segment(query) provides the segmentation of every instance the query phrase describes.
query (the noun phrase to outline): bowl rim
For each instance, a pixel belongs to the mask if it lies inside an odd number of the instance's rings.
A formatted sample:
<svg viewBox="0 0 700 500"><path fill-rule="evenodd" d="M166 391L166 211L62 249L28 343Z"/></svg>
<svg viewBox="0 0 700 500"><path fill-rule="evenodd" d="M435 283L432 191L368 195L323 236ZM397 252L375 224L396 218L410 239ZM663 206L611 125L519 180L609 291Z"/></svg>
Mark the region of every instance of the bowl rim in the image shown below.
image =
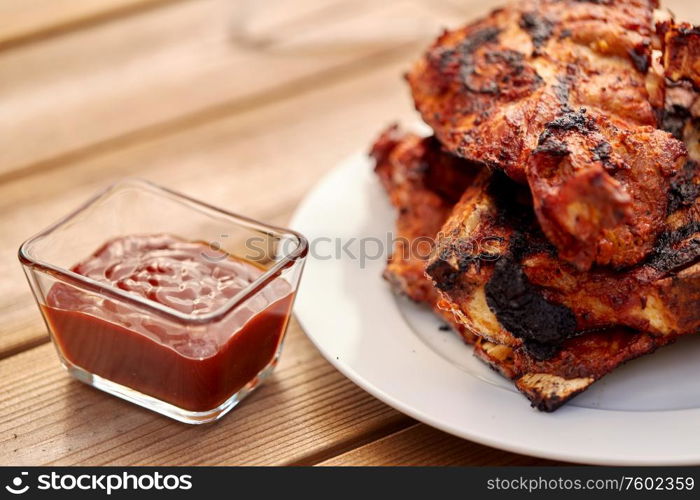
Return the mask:
<svg viewBox="0 0 700 500"><path fill-rule="evenodd" d="M66 215L44 229L31 236L19 246L18 257L23 267L53 275L74 286L81 288L144 308L148 311L175 322L200 325L219 321L240 305L267 286L285 270L306 257L309 246L308 241L300 232L266 223L238 214L231 212L146 180L138 178L125 178L113 183L99 191ZM94 204L113 193L125 188L130 188L145 191L162 196L168 196L182 202L223 215L237 224L276 236L290 236L296 239L295 248L284 256L255 280L217 309L201 315L187 314L155 301L79 274L63 267L55 265L31 255L29 249L32 244L68 223Z"/></svg>

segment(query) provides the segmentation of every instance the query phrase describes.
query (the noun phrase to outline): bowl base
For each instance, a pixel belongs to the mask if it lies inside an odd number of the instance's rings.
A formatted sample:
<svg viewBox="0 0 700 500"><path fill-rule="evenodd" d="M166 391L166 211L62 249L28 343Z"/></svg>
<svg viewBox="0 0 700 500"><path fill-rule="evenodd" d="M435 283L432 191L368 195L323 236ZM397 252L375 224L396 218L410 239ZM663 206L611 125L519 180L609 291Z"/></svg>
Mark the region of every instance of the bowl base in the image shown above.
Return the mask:
<svg viewBox="0 0 700 500"><path fill-rule="evenodd" d="M150 396L125 386L91 373L63 359L62 364L72 377L90 386L112 395L186 424L201 424L210 423L218 420L235 407L247 396L263 383L273 372L277 364L278 355L258 375L241 389L216 408L210 410L197 412L183 409Z"/></svg>

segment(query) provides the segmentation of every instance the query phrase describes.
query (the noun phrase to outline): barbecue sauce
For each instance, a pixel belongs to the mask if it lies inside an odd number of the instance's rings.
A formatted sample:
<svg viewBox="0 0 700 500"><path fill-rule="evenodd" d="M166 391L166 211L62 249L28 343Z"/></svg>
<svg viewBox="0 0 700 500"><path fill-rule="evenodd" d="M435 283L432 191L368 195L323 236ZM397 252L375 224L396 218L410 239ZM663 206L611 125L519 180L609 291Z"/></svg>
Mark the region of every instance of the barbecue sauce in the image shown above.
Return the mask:
<svg viewBox="0 0 700 500"><path fill-rule="evenodd" d="M46 303L42 307L61 354L68 362L94 374L189 411L206 411L216 408L241 389L274 360L289 319L293 298L291 285L278 277L265 286L261 291L218 321L204 324L172 321L127 301L109 298L62 283L55 284L48 293ZM198 242L188 242L169 235L135 235L110 240L92 255L72 268L74 272L193 316L215 311L263 274L264 270L250 262L224 255L213 255L208 245Z"/></svg>

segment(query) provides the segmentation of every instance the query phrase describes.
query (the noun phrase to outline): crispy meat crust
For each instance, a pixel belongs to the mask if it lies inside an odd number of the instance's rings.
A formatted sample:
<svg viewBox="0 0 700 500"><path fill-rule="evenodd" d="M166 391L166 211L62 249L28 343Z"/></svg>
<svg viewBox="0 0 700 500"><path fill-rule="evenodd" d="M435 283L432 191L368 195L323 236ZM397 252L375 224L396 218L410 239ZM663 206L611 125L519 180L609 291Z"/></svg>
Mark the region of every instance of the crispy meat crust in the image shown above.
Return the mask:
<svg viewBox="0 0 700 500"><path fill-rule="evenodd" d="M656 240L653 251L642 263L625 271L597 268L584 273L561 259L539 229L530 204L527 190L501 175L484 171L466 191L441 230L436 250L427 267L427 272L441 293L443 307L449 309L465 324L492 342L515 347L523 346L535 357L545 359L554 354L561 343L582 331L619 326L624 326L662 336L696 333L700 328L700 239L700 167L690 161L675 179L681 201L675 203L678 209L667 217L667 231Z"/></svg>
<svg viewBox="0 0 700 500"><path fill-rule="evenodd" d="M466 188L477 174L477 169L464 168L463 161L443 151L434 138L423 138L416 135L401 133L397 126L391 126L377 139L370 153L375 162L375 171L398 213L392 254L389 258L384 276L395 287L414 301L435 304L438 300L436 290L424 275L425 262L433 250L434 238L451 212L454 205Z"/></svg>
<svg viewBox="0 0 700 500"><path fill-rule="evenodd" d="M657 129L657 116L663 107L659 91L648 92L658 75L651 74L654 0L614 0L603 2L583 2L572 0L528 0L515 2L466 27L442 34L407 75L417 108L448 151L502 170L518 182L530 185L536 214L544 233L559 251L560 257L584 271L596 263L618 268L638 264L652 248L663 228L672 173L685 162L685 146L668 133Z"/></svg>
<svg viewBox="0 0 700 500"><path fill-rule="evenodd" d="M384 274L397 293L401 293L432 308L461 334L466 342L475 344L475 354L515 383L517 388L541 411L553 411L619 365L629 360L650 352L672 340L672 336L660 337L620 329L584 334L565 341L557 354L546 360L538 360L521 347L515 348L491 342L479 337L452 316L450 312L438 307L438 295L432 283L422 271L426 261L400 253L404 247L395 247ZM459 191L467 186L481 185L491 176L474 165L466 166L463 161L442 152L434 141L400 133L396 127L392 127L381 135L371 151L376 163L375 169L392 203L397 209L397 238L405 237L408 244L416 239L435 236L452 209L454 195L436 194L435 185L450 186ZM527 202L530 194L508 181L500 187L512 202L510 215L506 206L500 216L506 219L518 216L523 223L530 217L519 209L522 202ZM482 313L492 317L487 307ZM428 179L448 181L434 183Z"/></svg>
<svg viewBox="0 0 700 500"><path fill-rule="evenodd" d="M700 52L700 28L686 23L675 24L668 21L659 25L658 29L662 41L663 63L665 71L665 75L671 82L676 83L682 81L690 81L696 89L700 89L700 60L698 56Z"/></svg>
<svg viewBox="0 0 700 500"><path fill-rule="evenodd" d="M383 275L395 291L419 303L425 303L462 335L465 341L472 343L476 337L454 320L452 313L436 307L439 299L436 289L424 273L426 260L433 251L435 237L462 193L478 173L478 167L470 168L464 161L444 152L434 138L424 138L411 134L403 134L395 124L384 131L374 144L370 153L375 162L375 171L398 213L393 248Z"/></svg>
<svg viewBox="0 0 700 500"><path fill-rule="evenodd" d="M543 411L553 411L611 371L628 361L653 352L658 348L672 342L675 338L667 337L663 338L623 329L613 329L600 332L592 332L566 341L557 355L545 361L536 360L521 349L516 349L481 340L475 346L475 354L509 379L514 380L516 387L530 399L533 406Z"/></svg>

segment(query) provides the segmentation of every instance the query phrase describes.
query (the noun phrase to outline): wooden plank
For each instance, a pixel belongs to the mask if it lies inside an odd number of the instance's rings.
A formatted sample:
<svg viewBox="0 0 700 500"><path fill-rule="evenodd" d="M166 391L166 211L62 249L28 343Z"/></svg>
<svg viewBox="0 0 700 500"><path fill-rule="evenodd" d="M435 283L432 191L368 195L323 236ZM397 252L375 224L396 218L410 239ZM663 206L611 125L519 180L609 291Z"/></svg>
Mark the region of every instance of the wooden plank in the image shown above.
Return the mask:
<svg viewBox="0 0 700 500"><path fill-rule="evenodd" d="M455 437L423 424L415 424L405 429L319 463L319 466L500 466L559 465L554 462L505 452Z"/></svg>
<svg viewBox="0 0 700 500"><path fill-rule="evenodd" d="M21 241L72 209L83 200L112 181L128 176L141 176L231 210L263 219L289 215L295 205L320 176L348 154L368 147L375 134L393 119L411 120L415 116L407 93L403 90L400 74L407 61L386 61L371 72L337 81L334 85L281 102L258 108L63 167L40 172L0 185L0 227L4 237L0 242L0 312L7 321L0 325L0 354L14 352L45 338L45 328L41 322L15 255ZM353 102L352 107L339 109L334 107L338 102Z"/></svg>
<svg viewBox="0 0 700 500"><path fill-rule="evenodd" d="M17 170L43 168L58 156L64 163L91 152L120 147L134 140L216 118L239 106L290 91L290 84L306 87L322 84L324 75L353 65L362 70L367 59L412 46L414 53L435 31L429 30L417 41L408 42L406 37L376 38L370 43L356 43L343 48L324 42L324 33L362 33L364 24L375 18L390 19L412 6L424 4L404 0L396 2L360 2L351 16L332 18L289 34L306 40L305 45L293 38L279 42L265 51L236 42L238 18L243 15L238 3L227 0L200 0L173 4L113 23L108 23L60 37L44 44L34 44L0 54L0 161L0 177L17 174ZM430 7L424 6L422 15L429 19Z"/></svg>
<svg viewBox="0 0 700 500"><path fill-rule="evenodd" d="M0 3L0 50L26 43L40 40L82 27L136 13L175 0L5 0Z"/></svg>
<svg viewBox="0 0 700 500"><path fill-rule="evenodd" d="M410 424L411 420L379 402L357 387L330 366L309 343L297 324L293 322L281 361L275 373L264 386L218 423L201 426L190 426L178 423L93 389L71 379L59 365L53 346L48 344L29 350L0 362L0 464L5 465L104 465L203 465L248 464L282 465L292 463L306 463L335 450L346 451L374 436L381 436Z"/></svg>

